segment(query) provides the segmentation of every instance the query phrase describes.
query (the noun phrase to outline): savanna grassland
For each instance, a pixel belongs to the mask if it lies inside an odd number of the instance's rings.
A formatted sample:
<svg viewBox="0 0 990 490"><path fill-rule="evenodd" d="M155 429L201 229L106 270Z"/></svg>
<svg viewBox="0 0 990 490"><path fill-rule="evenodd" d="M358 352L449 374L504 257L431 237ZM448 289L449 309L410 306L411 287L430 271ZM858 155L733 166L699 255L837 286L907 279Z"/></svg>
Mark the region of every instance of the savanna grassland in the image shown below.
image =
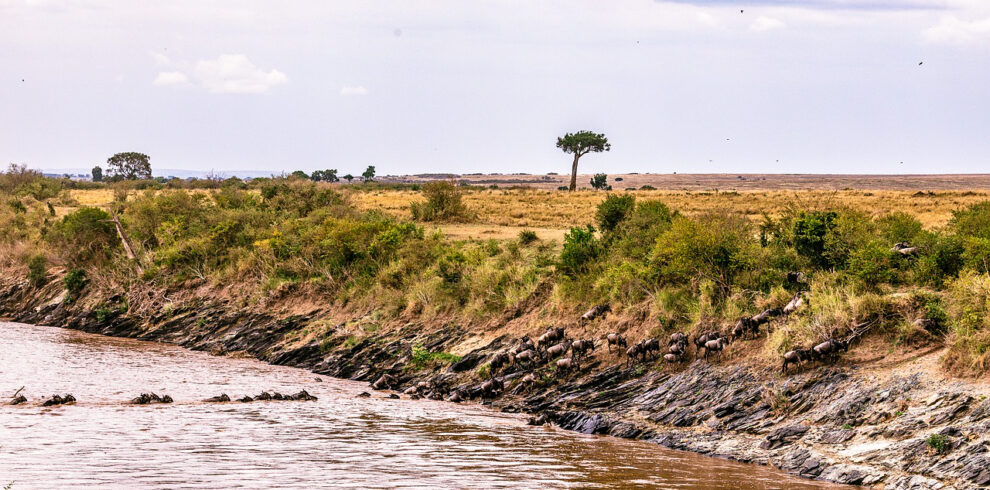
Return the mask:
<svg viewBox="0 0 990 490"><path fill-rule="evenodd" d="M604 322L583 326L592 335L615 330L637 337L712 328L727 329L737 318L786 303L799 290L806 290L807 306L761 331L762 341L736 355L774 365L784 351L832 336L847 336L855 325L870 325L861 341L890 350L944 346L941 368L963 376L990 371L990 194L981 190L783 190L779 189L560 191L543 189L458 186L442 181L419 184L377 183L340 185L290 178L196 182L126 182L83 185L12 168L0 178L0 265L6 278L19 278L34 288L65 288L64 301L92 308L122 308L132 312L157 311L185 296L220 298L242 308L331 310L336 320L374 317L374 329L412 323L438 328L451 324L492 335L535 330L549 323L571 324L592 305L609 303L613 311ZM896 243L906 243L916 251L907 255L891 250ZM805 282L788 281L788 272L804 272Z"/></svg>

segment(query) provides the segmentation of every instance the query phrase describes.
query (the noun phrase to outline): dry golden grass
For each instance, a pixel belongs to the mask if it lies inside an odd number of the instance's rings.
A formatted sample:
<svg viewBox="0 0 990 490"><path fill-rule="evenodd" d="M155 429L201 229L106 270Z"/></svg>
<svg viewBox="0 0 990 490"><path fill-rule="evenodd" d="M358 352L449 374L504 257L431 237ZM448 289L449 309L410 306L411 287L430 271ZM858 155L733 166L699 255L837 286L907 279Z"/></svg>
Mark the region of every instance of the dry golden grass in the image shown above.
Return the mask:
<svg viewBox="0 0 990 490"><path fill-rule="evenodd" d="M889 190L864 191L860 190L829 191L821 190L760 190L729 192L656 190L652 191L615 191L635 195L638 200L656 199L689 216L713 210L733 212L758 221L764 213L774 216L793 206L800 208L852 208L876 215L903 211L915 216L928 228L940 227L949 221L953 211L973 203L990 199L989 191L950 191L928 192ZM440 229L452 239L509 239L517 237L520 230L532 229L543 239L560 239L567 228L593 223L596 206L605 198L605 192L583 191L572 193L534 188L505 190L465 190L463 201L477 215L473 223L428 225L428 229ZM380 210L408 220L411 216L409 203L424 200L419 192L403 190L350 191L350 200L361 210ZM81 205L103 206L113 201L113 191L106 189L71 191L71 197ZM69 210L59 209L59 215Z"/></svg>
<svg viewBox="0 0 990 490"><path fill-rule="evenodd" d="M916 216L926 227L942 227L951 217L952 211L973 203L990 199L990 191L945 191L928 194L911 191L821 191L817 190L783 191L698 192L658 190L654 191L616 191L635 195L638 200L659 199L672 208L689 215L693 215L712 210L725 210L759 220L763 214L778 215L790 206L804 208L827 207L834 208L847 207L878 215L900 210ZM477 214L476 225L527 228L560 229L592 223L596 206L606 197L604 192L581 191L573 193L532 189L510 190L474 190L465 192L463 200ZM351 200L361 209L377 209L403 217L410 218L409 203L423 198L415 191L374 191L354 193Z"/></svg>

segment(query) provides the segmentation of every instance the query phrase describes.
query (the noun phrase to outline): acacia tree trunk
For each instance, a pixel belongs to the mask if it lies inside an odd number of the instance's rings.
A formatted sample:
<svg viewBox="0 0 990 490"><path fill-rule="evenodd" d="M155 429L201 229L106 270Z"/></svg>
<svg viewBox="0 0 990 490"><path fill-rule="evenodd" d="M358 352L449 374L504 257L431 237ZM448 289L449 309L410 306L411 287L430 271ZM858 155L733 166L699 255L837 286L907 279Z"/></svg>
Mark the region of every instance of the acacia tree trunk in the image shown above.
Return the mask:
<svg viewBox="0 0 990 490"><path fill-rule="evenodd" d="M572 171L569 189L572 192L576 190L576 183L578 164L579 159L581 154L575 151L572 166Z"/></svg>

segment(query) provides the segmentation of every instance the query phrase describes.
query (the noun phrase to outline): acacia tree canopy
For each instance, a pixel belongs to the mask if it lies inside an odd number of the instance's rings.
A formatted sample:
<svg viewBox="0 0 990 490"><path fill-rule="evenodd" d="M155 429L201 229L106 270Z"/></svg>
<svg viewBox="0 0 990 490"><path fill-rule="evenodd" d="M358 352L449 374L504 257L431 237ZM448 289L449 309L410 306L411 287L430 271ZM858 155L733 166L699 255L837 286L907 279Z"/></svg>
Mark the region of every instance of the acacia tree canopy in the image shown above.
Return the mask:
<svg viewBox="0 0 990 490"><path fill-rule="evenodd" d="M556 146L566 153L574 154L569 190L573 192L576 188L576 180L578 164L580 157L590 152L610 151L610 145L607 139L603 133L595 133L587 130L574 133L567 133L562 137L558 137Z"/></svg>
<svg viewBox="0 0 990 490"><path fill-rule="evenodd" d="M130 180L147 179L152 179L152 171L150 163L150 157L146 154L135 152L124 152L115 154L107 160L109 173L116 179Z"/></svg>

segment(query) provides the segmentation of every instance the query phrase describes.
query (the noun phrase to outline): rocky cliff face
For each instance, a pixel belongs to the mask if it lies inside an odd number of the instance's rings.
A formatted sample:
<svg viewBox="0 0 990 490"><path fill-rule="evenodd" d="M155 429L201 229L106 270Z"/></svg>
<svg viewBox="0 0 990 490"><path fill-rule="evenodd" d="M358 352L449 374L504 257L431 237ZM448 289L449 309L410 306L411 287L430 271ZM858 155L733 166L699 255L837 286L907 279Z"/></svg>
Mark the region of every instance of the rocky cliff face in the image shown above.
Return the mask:
<svg viewBox="0 0 990 490"><path fill-rule="evenodd" d="M990 486L990 400L980 393L987 387L959 381L949 382L930 370L905 366L883 372L854 368L813 368L785 377L758 367L728 362L710 364L700 359L678 368L657 368L654 363L627 366L618 355L599 352L568 373L537 366L511 365L498 374L505 387L493 394L475 372L496 353L515 345L516 339L505 336L481 343L451 366L411 368L413 344L434 351L479 344L472 332L454 327L428 328L413 324L398 326L353 342L334 336L304 342L294 335L321 314L277 318L267 313L232 309L204 299L145 316L66 305L56 293L43 294L22 282L9 281L0 285L0 313L17 321L77 329L93 333L167 342L216 353L245 352L268 362L305 368L323 374L372 382L385 373L392 375L391 388L400 390L422 383L421 395L449 399L477 399L503 410L533 413L535 424L547 420L569 430L651 441L670 448L776 467L802 476L841 483L901 488L976 488Z"/></svg>

